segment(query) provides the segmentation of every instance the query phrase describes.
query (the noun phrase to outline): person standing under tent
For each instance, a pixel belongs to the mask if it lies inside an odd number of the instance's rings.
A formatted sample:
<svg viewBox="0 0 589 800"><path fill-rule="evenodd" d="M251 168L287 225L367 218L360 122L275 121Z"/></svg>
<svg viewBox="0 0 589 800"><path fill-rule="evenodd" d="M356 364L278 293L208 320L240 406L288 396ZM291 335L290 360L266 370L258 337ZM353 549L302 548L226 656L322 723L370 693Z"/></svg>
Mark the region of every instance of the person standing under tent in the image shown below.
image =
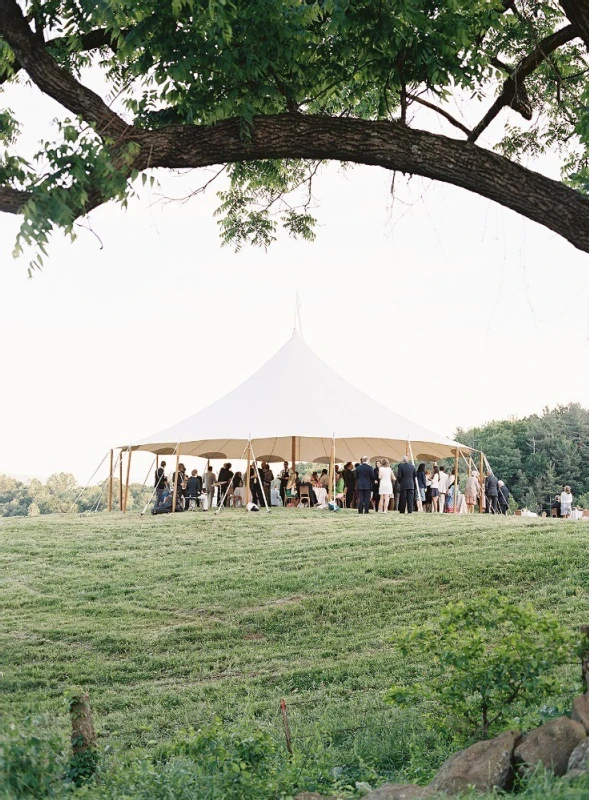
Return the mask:
<svg viewBox="0 0 589 800"><path fill-rule="evenodd" d="M425 463L420 463L418 467L417 474L417 483L419 491L421 502L425 505L426 498L427 480L425 468Z"/></svg>
<svg viewBox="0 0 589 800"><path fill-rule="evenodd" d="M250 467L250 480L251 502L260 507L264 506L264 502L262 493L262 489L258 475L257 465L253 462Z"/></svg>
<svg viewBox="0 0 589 800"><path fill-rule="evenodd" d="M399 505L399 511L402 515L406 512L410 514L413 513L414 508L415 486L416 470L413 464L409 462L409 457L404 454L402 462L399 466L398 471L398 480L400 488Z"/></svg>
<svg viewBox="0 0 589 800"><path fill-rule="evenodd" d="M166 484L165 475L165 470L166 462L162 461L160 466L155 471L154 483L156 499L156 506L161 502L164 490L165 482Z"/></svg>
<svg viewBox="0 0 589 800"><path fill-rule="evenodd" d="M351 462L347 462L343 470L343 476L345 485L346 503L346 508L352 508L354 499L355 489L355 477Z"/></svg>
<svg viewBox="0 0 589 800"><path fill-rule="evenodd" d="M186 485L185 496L188 503L188 509L193 510L196 508L198 500L202 494L202 478L198 476L198 472L195 468L191 473L191 475L187 480Z"/></svg>
<svg viewBox="0 0 589 800"><path fill-rule="evenodd" d="M233 503L234 507L240 506L240 507L245 505L245 490L243 482L243 476L241 472L236 472L233 478Z"/></svg>
<svg viewBox="0 0 589 800"><path fill-rule="evenodd" d="M495 514L499 513L498 502L498 493L499 489L498 484L498 480L494 474L489 471L485 481L485 492L487 500L486 508L486 512Z"/></svg>
<svg viewBox="0 0 589 800"><path fill-rule="evenodd" d="M217 483L218 483L218 495L217 506L219 507L223 501L224 497L224 505L229 506L229 492L225 498L225 494L230 486L233 477L233 473L231 470L231 463L227 462L222 467L219 472Z"/></svg>
<svg viewBox="0 0 589 800"><path fill-rule="evenodd" d="M380 498L379 487L380 484L379 471L382 463L381 460L376 460L375 465L373 473L372 500L374 509L378 514L379 508L379 502Z"/></svg>
<svg viewBox="0 0 589 800"><path fill-rule="evenodd" d="M358 500L357 505L359 514L369 514L370 502L372 491L372 487L374 476L374 470L368 463L368 457L363 456L360 463L356 469L357 496Z"/></svg>
<svg viewBox="0 0 589 800"><path fill-rule="evenodd" d="M444 466L439 466L439 484L438 488L439 492L439 507L438 509L440 513L443 513L445 509L446 499L447 494L450 483L449 481L449 477L445 470Z"/></svg>
<svg viewBox="0 0 589 800"><path fill-rule="evenodd" d="M217 479L217 477L211 465L209 465L204 475L204 490L208 497L208 507L211 508L213 504L213 500L215 492L215 486Z"/></svg>
<svg viewBox="0 0 589 800"><path fill-rule="evenodd" d="M431 479L431 484L432 512L438 512L439 508L439 491L440 471L438 465L434 463Z"/></svg>
<svg viewBox="0 0 589 800"><path fill-rule="evenodd" d="M271 497L271 487L274 476L267 462L262 462L262 477L263 489L266 499L268 507L272 506Z"/></svg>
<svg viewBox="0 0 589 800"><path fill-rule="evenodd" d="M182 463L178 463L178 473L174 472L172 478L172 492L174 491L174 487L176 487L176 494L177 506L179 503L180 499L184 497L184 492L186 484L186 466Z"/></svg>
<svg viewBox="0 0 589 800"><path fill-rule="evenodd" d="M465 492L465 501L467 505L468 513L474 513L474 508L480 496L480 490L479 473L475 469L468 478L467 480Z"/></svg>
<svg viewBox="0 0 589 800"><path fill-rule="evenodd" d="M283 468L280 472L278 476L280 483L280 495L282 502L283 506L286 506L286 491L288 484L290 476L290 471L288 462L284 460L283 464Z"/></svg>
<svg viewBox="0 0 589 800"><path fill-rule="evenodd" d="M502 515L506 515L508 510L509 490L508 488L502 480L498 480L498 498L499 510Z"/></svg>
<svg viewBox="0 0 589 800"><path fill-rule="evenodd" d="M380 461L380 466L378 470L379 480L379 504L378 511L381 513L388 513L390 498L393 493L393 483L394 479L388 459L385 458Z"/></svg>
<svg viewBox="0 0 589 800"><path fill-rule="evenodd" d="M561 517L566 519L570 517L572 510L573 497L570 486L566 485L560 495L561 513Z"/></svg>

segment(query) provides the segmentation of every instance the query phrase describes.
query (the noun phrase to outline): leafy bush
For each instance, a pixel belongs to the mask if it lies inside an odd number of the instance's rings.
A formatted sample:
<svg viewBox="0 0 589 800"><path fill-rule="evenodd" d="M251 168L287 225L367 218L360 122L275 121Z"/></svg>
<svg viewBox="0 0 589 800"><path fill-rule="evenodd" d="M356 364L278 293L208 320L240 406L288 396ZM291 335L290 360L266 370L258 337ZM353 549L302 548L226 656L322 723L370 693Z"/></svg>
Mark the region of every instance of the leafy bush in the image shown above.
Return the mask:
<svg viewBox="0 0 589 800"><path fill-rule="evenodd" d="M0 796L14 798L40 798L54 796L55 789L63 774L65 759L59 738L48 734L43 728L40 720L26 719L22 725L9 724L0 729Z"/></svg>
<svg viewBox="0 0 589 800"><path fill-rule="evenodd" d="M465 721L471 731L486 737L504 723L514 703L524 707L537 704L540 699L561 693L564 688L552 672L568 660L573 650L572 636L551 615L538 616L530 606L517 606L493 590L472 601L448 605L443 611L437 624L424 626L402 634L395 639L403 655L409 655L416 649L430 656L432 673L424 683L415 683L409 686L392 686L385 696L389 702L401 705L413 704L415 700L432 699L441 704L447 712Z"/></svg>

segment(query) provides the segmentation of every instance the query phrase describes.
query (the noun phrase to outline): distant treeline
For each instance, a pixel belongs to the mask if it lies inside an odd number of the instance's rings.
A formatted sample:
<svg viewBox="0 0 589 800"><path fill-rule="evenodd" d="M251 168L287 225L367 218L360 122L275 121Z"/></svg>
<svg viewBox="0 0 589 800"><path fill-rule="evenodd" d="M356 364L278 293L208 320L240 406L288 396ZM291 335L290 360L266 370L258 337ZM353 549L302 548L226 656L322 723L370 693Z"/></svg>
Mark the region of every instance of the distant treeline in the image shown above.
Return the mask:
<svg viewBox="0 0 589 800"><path fill-rule="evenodd" d="M576 404L570 404L519 420L494 421L483 426L467 430L458 429L455 436L457 440L485 453L496 475L507 484L518 506L540 511L549 507L552 498L566 484L571 486L575 504L589 509L589 411ZM106 510L108 482L88 488L76 504L76 499L81 490L73 474L60 473L50 476L45 483L35 479L28 484L5 475L0 475L0 516L31 515L68 512L73 507L78 512ZM130 484L127 509L143 509L153 491L149 484L145 487L139 484ZM120 484L116 478L113 482L113 508L119 508ZM300 469L315 468L315 465L300 465ZM459 466L464 477L464 462Z"/></svg>
<svg viewBox="0 0 589 800"><path fill-rule="evenodd" d="M484 452L495 474L506 483L519 506L537 511L548 508L552 499L566 484L570 485L574 496L574 504L589 509L589 411L578 404L572 404L544 410L542 416L534 415L525 418L491 422L483 426L467 430L457 429L455 436L458 441Z"/></svg>
<svg viewBox="0 0 589 800"><path fill-rule="evenodd" d="M35 479L25 483L6 475L0 475L0 516L14 516L25 515L32 516L55 513L65 513L71 510L81 512L106 510L108 501L108 480L98 485L87 488L76 503L76 499L82 490L73 474L61 472L50 476L45 483ZM152 487L148 485L144 488L141 484L130 484L127 505L127 509L143 508L152 493ZM119 479L114 479L113 484L113 508L119 509L120 487Z"/></svg>

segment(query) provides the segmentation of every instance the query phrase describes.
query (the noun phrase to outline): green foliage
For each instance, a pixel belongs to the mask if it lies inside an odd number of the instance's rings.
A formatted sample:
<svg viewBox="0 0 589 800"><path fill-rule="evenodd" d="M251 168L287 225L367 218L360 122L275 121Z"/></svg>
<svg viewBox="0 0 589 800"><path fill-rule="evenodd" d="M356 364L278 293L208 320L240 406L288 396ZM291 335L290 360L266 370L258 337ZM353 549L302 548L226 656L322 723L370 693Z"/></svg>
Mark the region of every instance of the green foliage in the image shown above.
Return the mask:
<svg viewBox="0 0 589 800"><path fill-rule="evenodd" d="M496 475L504 480L519 505L534 510L547 510L555 494L561 491L564 485L570 485L574 496L574 503L588 508L581 496L589 492L589 411L574 402L566 406L558 406L551 410L545 409L541 416L535 415L519 420L494 421L484 426L467 430L458 429L456 433L457 440L484 451Z"/></svg>
<svg viewBox="0 0 589 800"><path fill-rule="evenodd" d="M56 782L60 780L63 774L64 757L59 737L48 734L39 720L29 718L18 724L4 724L0 729L0 796L8 798L41 798L54 796Z"/></svg>
<svg viewBox="0 0 589 800"><path fill-rule="evenodd" d="M105 100L123 105L128 122L138 128L153 129L172 124L211 125L230 118L239 118L244 139L251 137L254 116L284 113L412 121L406 112L416 97L425 95L438 104L461 92L490 102L497 84L544 37L565 24L559 4L522 0L514 14L499 0L306 0L172 0L103 0L98 4L73 0L27 1L23 8L49 40L59 30L59 42L48 45L59 65L79 77L91 64L100 68L109 91ZM124 204L133 190L133 148L97 135L80 120L61 120L56 142L43 142L37 158L28 164L8 147L14 145L18 124L7 111L0 114L0 173L5 184L34 193L24 209L25 219L15 250L19 254L25 244L39 247L32 267L41 267L50 231L58 228L73 236L75 219L98 201L113 199ZM530 124L509 126L499 148L513 160L558 148L568 182L586 192L589 125L586 51L575 41L555 51L526 81L523 104L532 116ZM296 198L302 185L310 186L316 165L285 160L281 164L269 161L229 168L229 186L220 192L221 238L239 249L246 242L266 247L274 240L279 224L291 235L312 239L314 220L307 203ZM101 46L97 56L84 50L83 37L99 29L105 30L114 47ZM6 43L0 42L0 73L12 76L15 58Z"/></svg>
<svg viewBox="0 0 589 800"><path fill-rule="evenodd" d="M431 659L431 668L423 682L391 687L386 696L389 702L404 705L428 698L436 701L451 715L465 721L472 732L479 732L485 737L504 726L515 703L522 707L539 704L542 699L563 693L564 687L554 674L555 669L566 663L573 650L572 638L553 616L535 614L531 605L519 606L494 591L489 591L471 601L448 604L434 625L421 626L397 636L395 643L404 656L411 656L417 651Z"/></svg>

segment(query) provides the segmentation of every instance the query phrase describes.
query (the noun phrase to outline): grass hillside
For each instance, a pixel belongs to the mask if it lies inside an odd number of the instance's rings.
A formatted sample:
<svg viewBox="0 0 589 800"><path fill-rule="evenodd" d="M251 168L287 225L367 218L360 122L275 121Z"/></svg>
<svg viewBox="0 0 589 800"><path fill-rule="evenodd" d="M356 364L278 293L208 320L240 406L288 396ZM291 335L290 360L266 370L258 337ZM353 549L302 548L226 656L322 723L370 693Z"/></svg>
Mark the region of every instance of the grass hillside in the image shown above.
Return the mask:
<svg viewBox="0 0 589 800"><path fill-rule="evenodd" d="M65 739L69 725L62 693L73 684L89 689L101 747L108 745L114 753L152 755L174 739L180 729L205 727L219 718L227 729L262 727L283 747L279 700L287 701L295 751L321 752L326 764L360 773L368 766L375 778L425 780L449 753L452 743L421 726L419 715L384 705L381 695L389 685L427 675L427 664L404 660L390 643L394 631L435 618L449 601L476 596L484 587L496 587L516 601L530 600L537 610L552 610L568 627L589 622L589 526L584 523L480 516L416 515L409 517L281 510L253 515L230 510L219 515L194 513L154 518L113 514L79 518L63 516L0 519L4 588L2 715L17 722L37 716ZM571 683L580 669L570 665Z"/></svg>

